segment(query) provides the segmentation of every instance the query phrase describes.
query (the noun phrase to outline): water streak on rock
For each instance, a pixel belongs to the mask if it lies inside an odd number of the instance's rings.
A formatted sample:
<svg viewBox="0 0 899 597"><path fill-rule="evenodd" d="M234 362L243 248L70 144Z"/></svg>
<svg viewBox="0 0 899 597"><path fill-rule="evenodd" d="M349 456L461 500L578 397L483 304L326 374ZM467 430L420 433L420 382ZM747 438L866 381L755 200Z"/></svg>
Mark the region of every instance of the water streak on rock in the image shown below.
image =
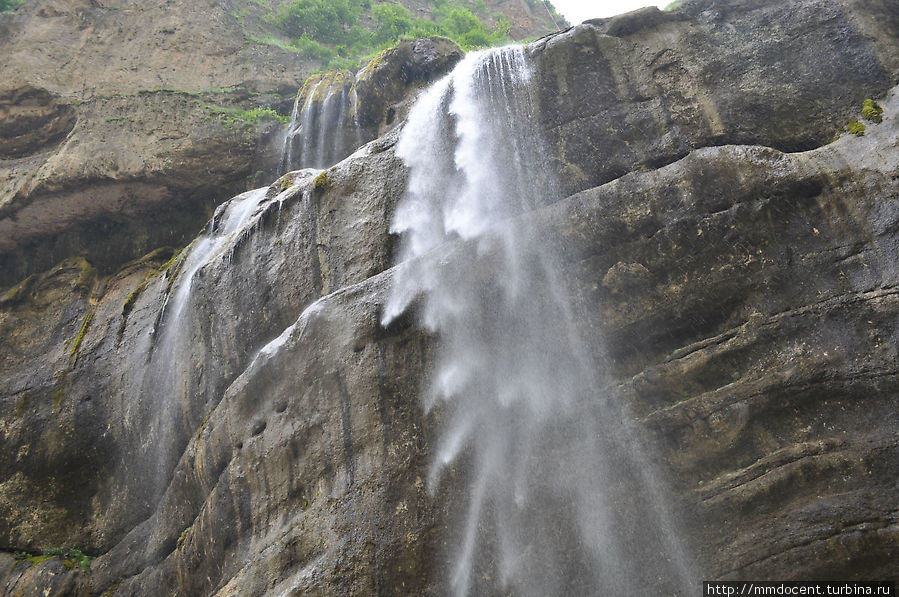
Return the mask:
<svg viewBox="0 0 899 597"><path fill-rule="evenodd" d="M142 376L143 396L148 397L148 429L143 430L148 456L154 465L158 492L163 491L182 448L171 444L176 436L175 429L186 417L179 411L193 390L190 383L191 373L188 369L195 353L207 347L196 345L196 338L200 337L191 310L202 312L194 303L198 294L194 287L198 272L214 258L227 259L225 251L233 251L234 242L248 230L247 225L265 196L268 188L260 188L238 196L220 207L210 222L206 233L199 237L189 249L182 262L171 270L169 275L177 275L173 290L165 301L158 319L158 329L152 332L156 337L151 349L146 372L134 372Z"/></svg>

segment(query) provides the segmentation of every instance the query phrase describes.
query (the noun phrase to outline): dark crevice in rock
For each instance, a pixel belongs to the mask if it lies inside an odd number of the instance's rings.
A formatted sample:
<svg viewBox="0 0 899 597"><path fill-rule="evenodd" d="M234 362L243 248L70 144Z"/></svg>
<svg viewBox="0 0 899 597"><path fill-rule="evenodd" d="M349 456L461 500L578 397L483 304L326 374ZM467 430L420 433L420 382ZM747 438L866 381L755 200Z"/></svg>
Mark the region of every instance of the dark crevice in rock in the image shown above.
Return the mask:
<svg viewBox="0 0 899 597"><path fill-rule="evenodd" d="M75 126L77 118L75 110L72 106L60 102L48 91L31 86L0 92L0 158L15 159L51 150L69 134Z"/></svg>

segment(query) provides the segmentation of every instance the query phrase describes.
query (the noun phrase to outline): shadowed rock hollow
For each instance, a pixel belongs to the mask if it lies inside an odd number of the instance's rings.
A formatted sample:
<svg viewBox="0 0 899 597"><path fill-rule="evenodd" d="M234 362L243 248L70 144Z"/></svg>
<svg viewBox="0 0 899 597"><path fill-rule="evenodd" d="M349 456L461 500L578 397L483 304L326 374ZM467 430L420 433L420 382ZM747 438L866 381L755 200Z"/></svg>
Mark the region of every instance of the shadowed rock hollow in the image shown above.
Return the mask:
<svg viewBox="0 0 899 597"><path fill-rule="evenodd" d="M899 538L896 502L899 474L899 286L899 11L894 2L690 0L672 13L652 9L588 23L527 45L535 134L545 137L547 162L560 180L563 197L517 219L561 256L559 275L571 290L572 312L607 388L636 421L703 578L846 579L897 578ZM424 411L420 402L440 339L422 330L412 311L385 327L379 322L395 276L396 238L388 229L407 182L406 166L396 155L397 127L329 169L290 172L263 192L244 194L221 209L190 251L208 248L206 260L161 249L106 275L83 260L70 259L23 280L4 294L0 306L0 548L0 580L5 594L94 595L443 595L449 567L446 549L465 466L453 470L445 490L431 497L425 481L442 414ZM27 126L0 128L22 148L52 146L71 116L51 99L37 92L7 101L15 120L52 123L40 135ZM89 575L55 557L41 562L16 561L10 552L72 546L94 556ZM867 122L864 136L837 134L868 97L883 106L883 122ZM166 362L164 384L154 376ZM103 193L90 181L83 192Z"/></svg>

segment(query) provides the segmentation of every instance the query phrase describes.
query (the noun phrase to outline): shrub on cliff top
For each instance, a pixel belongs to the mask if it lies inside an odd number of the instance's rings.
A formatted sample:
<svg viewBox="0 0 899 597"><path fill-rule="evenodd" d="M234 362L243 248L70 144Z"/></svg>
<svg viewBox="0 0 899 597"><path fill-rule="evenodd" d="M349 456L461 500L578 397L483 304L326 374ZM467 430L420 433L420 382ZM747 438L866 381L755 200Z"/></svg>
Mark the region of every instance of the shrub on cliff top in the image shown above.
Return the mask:
<svg viewBox="0 0 899 597"><path fill-rule="evenodd" d="M481 0L433 0L432 20L417 17L401 4L389 1L381 2L370 0L287 0L274 11L262 16L262 20L276 26L280 33L289 37L291 42L279 42L272 37L252 38L263 43L271 43L318 61L342 68L352 68L376 51L393 46L402 39L437 36L451 39L465 50L510 42L511 23L504 15L494 15L495 25L491 28L481 19L489 16L486 4Z"/></svg>
<svg viewBox="0 0 899 597"><path fill-rule="evenodd" d="M0 12L4 12L15 8L25 2L25 0L0 0Z"/></svg>

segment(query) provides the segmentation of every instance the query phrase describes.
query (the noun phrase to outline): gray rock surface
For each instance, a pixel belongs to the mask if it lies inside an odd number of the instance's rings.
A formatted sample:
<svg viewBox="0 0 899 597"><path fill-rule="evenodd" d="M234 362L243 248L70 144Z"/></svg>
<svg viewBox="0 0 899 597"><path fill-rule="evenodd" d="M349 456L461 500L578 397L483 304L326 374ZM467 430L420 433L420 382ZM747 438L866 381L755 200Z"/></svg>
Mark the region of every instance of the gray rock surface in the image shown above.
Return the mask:
<svg viewBox="0 0 899 597"><path fill-rule="evenodd" d="M886 0L874 0L851 10L858 3L809 0L789 2L692 0L671 13L648 8L609 19L598 19L530 45L539 68L540 118L568 193L606 182L635 169L651 169L675 161L697 147L728 144L762 144L785 152L815 148L833 138L835 130L857 113L864 98L880 96L898 80L899 62L893 41L899 33L895 4Z"/></svg>
<svg viewBox="0 0 899 597"><path fill-rule="evenodd" d="M31 0L0 16L0 126L0 287L6 288L69 257L82 256L108 275L127 262L161 246L184 246L209 217L216 206L240 191L267 184L277 175L284 127L269 115L252 114L254 108L270 108L287 118L299 87L323 64L263 39L271 34L257 26L271 10L265 3L237 1L199 3L187 0ZM555 29L545 10L532 8L525 0L489 0L485 13L509 15L517 39ZM404 0L418 18L433 15L434 5L420 0ZM402 98L380 90L385 109ZM412 64L427 67L427 55L419 53ZM377 123L370 123L365 142L375 137Z"/></svg>
<svg viewBox="0 0 899 597"><path fill-rule="evenodd" d="M888 2L719 2L695 0L671 15L651 10L581 26L531 45L540 124L569 197L523 217L565 256L563 276L575 297L574 310L617 394L640 422L705 578L894 578L898 575L897 471L899 179L896 6ZM35 564L0 555L0 585L7 594L224 595L437 595L446 569L442 550L452 495L429 496L423 484L437 414L424 415L418 398L435 340L416 327L412 313L385 329L377 323L392 275L393 244L387 223L405 186L405 170L394 154L395 130L328 170L292 172L274 183L252 214L191 277L173 251L159 250L107 277L73 259L23 281L0 299L0 546L8 551L74 546L95 557L88 576L53 559ZM178 322L189 347L168 360L178 382L172 398L156 390L154 351L173 316L165 304L189 278L192 293ZM868 96L884 105L884 121L820 147ZM153 427L160 403L172 426Z"/></svg>

